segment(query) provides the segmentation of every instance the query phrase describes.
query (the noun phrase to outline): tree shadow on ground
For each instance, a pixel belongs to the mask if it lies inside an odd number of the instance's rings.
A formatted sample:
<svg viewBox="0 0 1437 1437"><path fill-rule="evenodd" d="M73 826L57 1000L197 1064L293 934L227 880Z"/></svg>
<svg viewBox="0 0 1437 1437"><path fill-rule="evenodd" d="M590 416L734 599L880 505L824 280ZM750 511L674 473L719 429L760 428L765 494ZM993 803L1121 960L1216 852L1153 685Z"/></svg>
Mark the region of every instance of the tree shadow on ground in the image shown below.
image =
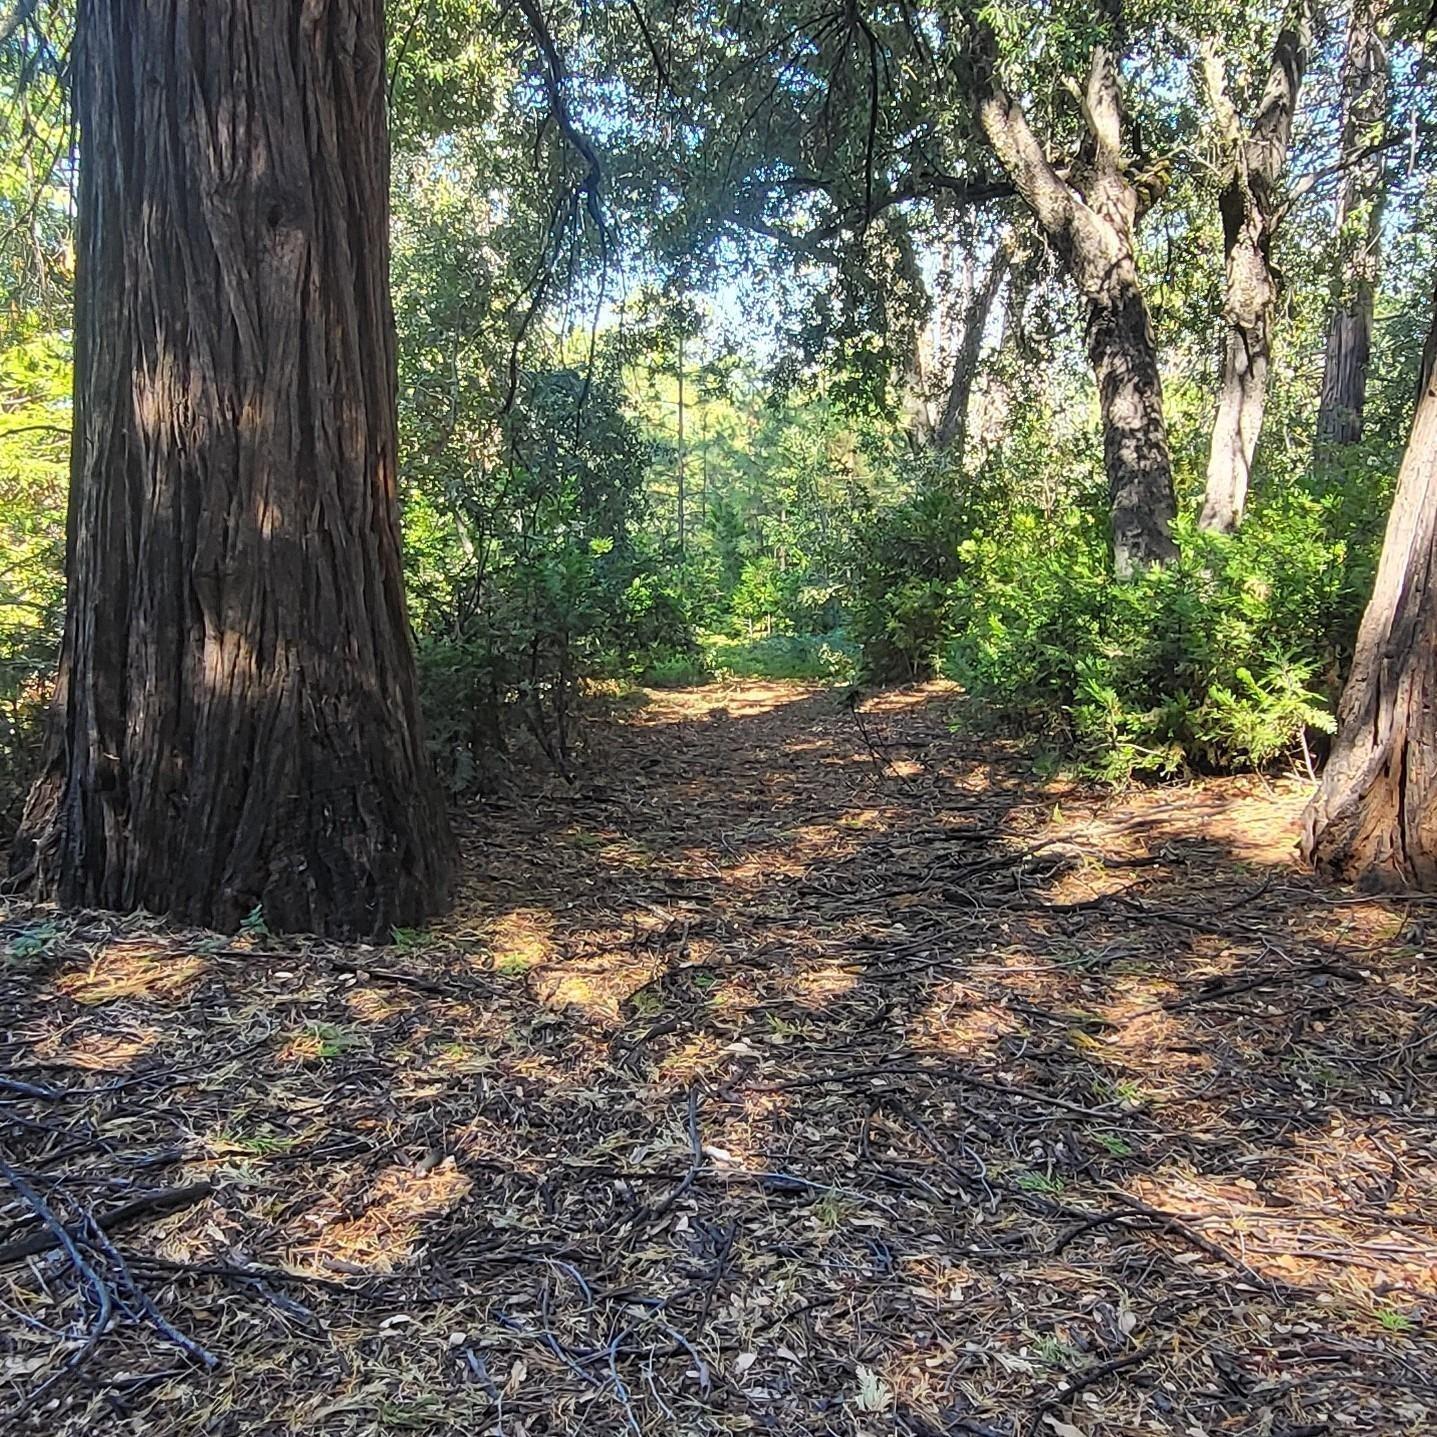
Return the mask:
<svg viewBox="0 0 1437 1437"><path fill-rule="evenodd" d="M387 951L180 934L142 921L12 914L6 1073L68 1088L58 1103L5 1098L5 1151L72 1201L104 1206L106 1184L211 1179L214 1193L176 1216L116 1236L170 1319L223 1360L207 1374L138 1322L116 1324L100 1355L26 1418L52 1433L129 1420L154 1431L804 1433L1259 1433L1428 1431L1437 1379L1427 1341L1437 1275L1431 1021L1437 997L1422 950L1424 901L1369 900L1319 887L1289 861L1299 788L1254 778L1118 795L1038 778L1013 748L950 732L951 693L935 687L879 696L855 718L835 691L755 685L668 695L595 736L601 768L465 814L466 887L451 918ZM2 1378L17 1395L58 1356L46 1335L17 1328L0 1349ZM10 1310L46 1320L67 1300L59 1272L10 1270Z"/></svg>

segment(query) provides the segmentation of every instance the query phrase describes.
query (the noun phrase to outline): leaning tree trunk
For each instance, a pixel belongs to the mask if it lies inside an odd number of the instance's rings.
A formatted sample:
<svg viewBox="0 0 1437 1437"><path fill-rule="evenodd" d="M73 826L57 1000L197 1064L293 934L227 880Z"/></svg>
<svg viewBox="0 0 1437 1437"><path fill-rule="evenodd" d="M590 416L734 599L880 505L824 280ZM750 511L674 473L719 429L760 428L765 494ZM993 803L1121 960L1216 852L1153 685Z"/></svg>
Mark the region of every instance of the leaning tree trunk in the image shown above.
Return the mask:
<svg viewBox="0 0 1437 1437"><path fill-rule="evenodd" d="M964 255L960 273L955 275L951 251L945 253L933 284L936 314L930 333L919 337L905 386L904 405L909 441L915 449L955 454L961 463L965 445L969 408L988 320L1010 270L1012 256L1010 239L1001 236L985 269L977 273L970 253Z"/></svg>
<svg viewBox="0 0 1437 1437"><path fill-rule="evenodd" d="M1320 785L1304 816L1303 852L1312 863L1328 875L1378 889L1404 887L1437 890L1437 374L1429 368L1415 416L1384 541L1374 592L1362 620L1352 669L1340 705L1338 738ZM1437 343L1437 301L1434 297L1431 343Z"/></svg>
<svg viewBox="0 0 1437 1437"><path fill-rule="evenodd" d="M80 157L74 442L69 516L67 609L49 748L15 847L15 874L61 904L165 912L186 921L228 928L257 908L271 927L370 937L420 921L444 900L451 842L422 738L403 589L396 507L394 329L388 293L387 146L381 0L81 0L74 69Z"/></svg>
<svg viewBox="0 0 1437 1437"><path fill-rule="evenodd" d="M1157 176L1130 177L1122 152L1123 115L1116 55L1104 45L1095 45L1081 107L1086 128L1081 155L1066 178L1057 172L1019 105L997 81L997 41L988 23L974 19L974 78L979 125L1008 177L1060 255L1088 308L1088 351L1097 381L1110 497L1114 573L1122 579L1178 556L1171 532L1176 506L1155 338L1137 268L1132 232L1161 189Z"/></svg>
<svg viewBox="0 0 1437 1437"><path fill-rule="evenodd" d="M1362 438L1378 268L1380 260L1382 212L1386 189L1386 169L1380 145L1386 120L1388 93L1388 61L1380 24L1380 5L1371 0L1355 0L1351 13L1342 68L1342 161L1346 166L1338 194L1335 220L1340 269L1333 311L1329 320L1316 429L1316 446L1320 457Z"/></svg>
<svg viewBox="0 0 1437 1437"><path fill-rule="evenodd" d="M1224 233L1225 273L1224 315L1226 327L1218 403L1211 441L1200 527L1221 532L1234 532L1241 522L1250 484L1251 470L1264 416L1271 356L1273 315L1279 293L1270 255L1279 212L1278 188L1286 163L1298 94L1306 68L1310 38L1306 0L1300 0L1293 24L1279 32L1262 98L1248 136L1241 136L1236 111L1226 94L1217 55L1209 49L1203 63L1217 121L1227 149L1229 170L1219 201Z"/></svg>
<svg viewBox="0 0 1437 1437"><path fill-rule="evenodd" d="M1012 245L1008 236L999 239L980 284L968 284L959 315L958 338L951 355L949 380L942 410L932 434L933 447L941 452L952 451L961 461L966 445L969 408L978 371L983 338L989 317L998 299L1012 262Z"/></svg>

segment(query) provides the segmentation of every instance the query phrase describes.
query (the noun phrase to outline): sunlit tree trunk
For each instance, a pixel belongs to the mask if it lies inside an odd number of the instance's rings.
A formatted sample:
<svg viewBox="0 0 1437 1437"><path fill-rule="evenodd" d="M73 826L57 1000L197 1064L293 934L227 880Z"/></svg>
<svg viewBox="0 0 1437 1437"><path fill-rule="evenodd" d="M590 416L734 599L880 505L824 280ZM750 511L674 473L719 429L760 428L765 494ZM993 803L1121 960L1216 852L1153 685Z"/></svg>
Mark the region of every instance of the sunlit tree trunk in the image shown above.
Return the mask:
<svg viewBox="0 0 1437 1437"><path fill-rule="evenodd" d="M1262 98L1248 134L1243 137L1235 109L1226 94L1219 61L1212 49L1204 56L1204 68L1218 126L1224 138L1230 168L1219 199L1224 235L1225 269L1224 317L1226 326L1217 411L1212 435L1200 527L1230 533L1241 523L1265 409L1271 356L1273 314L1279 294L1270 255L1278 216L1278 187L1286 164L1295 110L1310 47L1309 19L1305 3L1276 41Z"/></svg>
<svg viewBox="0 0 1437 1437"><path fill-rule="evenodd" d="M1012 262L1012 248L1006 238L998 243L984 270L968 286L951 353L946 395L933 431L932 441L935 449L962 457L966 444L970 405L989 317L1001 294Z"/></svg>
<svg viewBox="0 0 1437 1437"><path fill-rule="evenodd" d="M1129 177L1122 155L1122 110L1116 55L1104 45L1095 46L1081 105L1087 131L1081 156L1068 177L1059 176L1018 103L1003 91L996 73L996 41L987 25L978 21L975 31L975 78L980 126L1004 170L1063 260L1087 307L1087 350L1097 381L1110 500L1114 571L1121 579L1177 557L1171 529L1176 507L1155 339L1136 264L1133 229L1154 198L1154 189Z"/></svg>
<svg viewBox="0 0 1437 1437"><path fill-rule="evenodd" d="M1338 737L1320 785L1304 816L1303 852L1314 865L1331 876L1379 889L1401 887L1437 889L1437 372L1427 368L1386 532L1374 592L1362 620L1352 670L1341 700ZM1430 345L1437 345L1437 301L1434 297Z"/></svg>
<svg viewBox="0 0 1437 1437"><path fill-rule="evenodd" d="M369 937L420 922L444 900L451 843L423 743L402 581L395 487L394 328L388 293L387 146L381 0L80 0L74 70L80 158L74 443L69 521L67 611L48 758L28 801L14 866L38 894L67 904L153 911L225 928L259 908L270 927Z"/></svg>
<svg viewBox="0 0 1437 1437"><path fill-rule="evenodd" d="M966 440L969 408L977 375L987 321L1001 293L1011 265L1011 247L1005 238L995 247L986 265L979 269L968 254L958 268L947 255L934 283L936 311L932 337L917 347L905 397L910 439L918 447L962 457Z"/></svg>
<svg viewBox="0 0 1437 1437"><path fill-rule="evenodd" d="M1345 167L1337 197L1336 226L1340 268L1333 311L1329 322L1316 431L1319 456L1361 439L1381 242L1381 219L1386 187L1385 165L1380 145L1385 124L1388 95L1388 61L1381 29L1380 2L1353 0L1341 77L1343 114L1340 158Z"/></svg>

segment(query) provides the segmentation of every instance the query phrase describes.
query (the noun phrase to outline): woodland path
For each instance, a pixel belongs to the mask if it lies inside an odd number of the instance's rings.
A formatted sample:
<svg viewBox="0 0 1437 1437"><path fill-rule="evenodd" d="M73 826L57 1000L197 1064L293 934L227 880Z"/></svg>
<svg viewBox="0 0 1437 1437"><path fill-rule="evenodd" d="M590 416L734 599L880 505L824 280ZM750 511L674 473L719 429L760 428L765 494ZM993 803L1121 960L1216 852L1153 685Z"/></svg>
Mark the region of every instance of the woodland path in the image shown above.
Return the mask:
<svg viewBox="0 0 1437 1437"><path fill-rule="evenodd" d="M149 921L9 909L1 933L0 1159L53 1219L0 1185L0 1430L76 1434L823 1434L1282 1434L1431 1432L1437 1407L1437 979L1424 951L1427 902L1366 900L1314 885L1291 858L1301 785L1247 779L1113 795L1035 778L1030 761L949 729L954 696L938 686L887 694L851 712L839 691L756 683L665 694L597 725L578 781L545 780L464 811L465 880L452 918L383 950L181 933ZM89 1246L16 1256L62 1227Z"/></svg>

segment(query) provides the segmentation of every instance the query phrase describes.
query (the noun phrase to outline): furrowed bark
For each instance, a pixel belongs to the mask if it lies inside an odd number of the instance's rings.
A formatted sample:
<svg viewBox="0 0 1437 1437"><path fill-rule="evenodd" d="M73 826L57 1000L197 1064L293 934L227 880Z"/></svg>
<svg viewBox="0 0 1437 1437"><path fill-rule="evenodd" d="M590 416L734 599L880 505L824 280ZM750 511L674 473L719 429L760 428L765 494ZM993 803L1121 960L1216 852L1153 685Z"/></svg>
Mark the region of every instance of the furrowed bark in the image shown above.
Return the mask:
<svg viewBox="0 0 1437 1437"><path fill-rule="evenodd" d="M388 292L387 144L381 0L80 0L74 68L80 159L74 440L68 537L67 612L47 760L29 798L14 865L38 895L71 905L160 912L227 929L258 907L271 927L370 937L421 922L444 901L451 853L447 825L424 747L402 581L396 499L394 327Z"/></svg>
<svg viewBox="0 0 1437 1437"><path fill-rule="evenodd" d="M1303 817L1303 853L1323 874L1376 890L1402 888L1437 889L1437 373L1429 370L1418 404L1386 532L1374 592L1363 617L1352 669L1340 703L1338 736L1320 784ZM1434 296L1430 344L1437 344L1437 300Z"/></svg>
<svg viewBox="0 0 1437 1437"><path fill-rule="evenodd" d="M1210 50L1203 59L1206 79L1229 156L1229 172L1219 199L1223 225L1225 258L1224 343L1217 412L1212 435L1200 527L1230 533L1241 524L1265 408L1272 344L1272 324L1278 289L1271 261L1271 249L1278 221L1280 180L1286 165L1297 102L1311 44L1309 11L1305 1L1277 38L1260 104L1246 137L1241 134L1236 112L1226 95L1219 62Z"/></svg>
<svg viewBox="0 0 1437 1437"><path fill-rule="evenodd" d="M1335 223L1341 265L1327 337L1315 439L1319 458L1361 439L1362 435L1377 279L1380 265L1382 212L1386 189L1384 154L1375 147L1381 139L1386 119L1389 79L1380 2L1353 0L1341 77L1343 117L1340 159L1346 166L1338 194Z"/></svg>
<svg viewBox="0 0 1437 1437"><path fill-rule="evenodd" d="M1088 133L1082 157L1069 181L1057 174L1019 104L1003 91L996 74L996 42L987 24L974 23L978 120L992 150L1063 260L1088 309L1087 346L1098 386L1111 509L1114 570L1121 579L1177 557L1171 530L1176 508L1155 339L1136 265L1132 230L1154 195L1129 179L1122 155L1122 111L1115 55L1103 45L1095 47L1086 87L1080 97Z"/></svg>

